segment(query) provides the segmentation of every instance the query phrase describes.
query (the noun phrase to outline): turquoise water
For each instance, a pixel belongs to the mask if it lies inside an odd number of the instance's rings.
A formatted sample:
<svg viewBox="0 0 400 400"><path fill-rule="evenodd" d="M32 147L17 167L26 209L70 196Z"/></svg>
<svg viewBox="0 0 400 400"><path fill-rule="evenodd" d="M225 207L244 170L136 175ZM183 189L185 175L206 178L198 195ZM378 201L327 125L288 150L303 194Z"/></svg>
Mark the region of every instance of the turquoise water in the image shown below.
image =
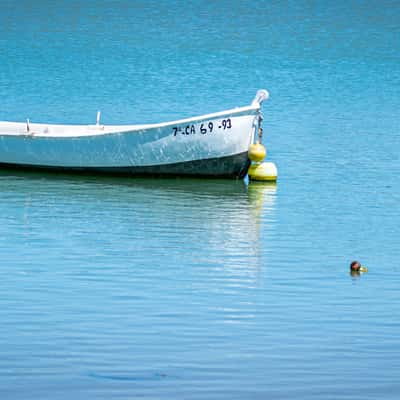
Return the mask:
<svg viewBox="0 0 400 400"><path fill-rule="evenodd" d="M104 123L158 122L249 104L258 88L267 88L272 96L264 107L267 156L279 166L278 185L263 185L239 181L87 177L2 170L0 174L0 399L206 399L397 399L400 394L400 316L399 219L400 133L399 97L400 89L400 6L395 1L373 2L200 2L57 1L5 1L0 5L0 120L65 123L94 123L99 109ZM369 267L369 273L351 278L347 265L356 258Z"/></svg>

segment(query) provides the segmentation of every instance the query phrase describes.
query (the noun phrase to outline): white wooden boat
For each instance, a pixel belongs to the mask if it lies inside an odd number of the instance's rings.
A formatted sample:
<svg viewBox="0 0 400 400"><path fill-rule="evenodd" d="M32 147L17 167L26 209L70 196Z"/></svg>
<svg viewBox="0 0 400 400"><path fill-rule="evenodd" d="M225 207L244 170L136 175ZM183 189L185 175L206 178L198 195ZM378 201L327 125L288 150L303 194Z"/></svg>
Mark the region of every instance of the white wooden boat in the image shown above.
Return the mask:
<svg viewBox="0 0 400 400"><path fill-rule="evenodd" d="M109 126L100 125L100 113L95 125L63 125L45 124L9 122L0 122L0 165L10 167L37 168L91 172L120 173L124 174L189 175L224 177L242 177L246 175L250 162L248 158L248 148L253 143L256 131L261 119L260 115L261 103L268 98L268 91L259 90L251 105L211 114L159 124Z"/></svg>

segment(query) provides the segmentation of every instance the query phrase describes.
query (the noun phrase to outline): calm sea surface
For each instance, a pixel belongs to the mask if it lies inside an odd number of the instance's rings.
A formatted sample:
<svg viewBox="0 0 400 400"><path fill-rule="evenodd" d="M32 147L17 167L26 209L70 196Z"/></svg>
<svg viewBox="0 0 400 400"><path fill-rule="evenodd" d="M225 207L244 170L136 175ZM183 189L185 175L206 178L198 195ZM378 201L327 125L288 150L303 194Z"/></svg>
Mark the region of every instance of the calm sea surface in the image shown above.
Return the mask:
<svg viewBox="0 0 400 400"><path fill-rule="evenodd" d="M105 124L159 122L249 104L258 88L267 88L272 96L264 107L267 157L279 166L278 185L250 184L246 181L118 178L64 175L0 170L0 399L6 399L313 399L398 399L400 395L400 177L400 3L396 1L279 2L275 1L97 1L2 0L0 7L0 120L64 123L94 123L98 109ZM357 258L370 269L360 277L350 277L347 265Z"/></svg>

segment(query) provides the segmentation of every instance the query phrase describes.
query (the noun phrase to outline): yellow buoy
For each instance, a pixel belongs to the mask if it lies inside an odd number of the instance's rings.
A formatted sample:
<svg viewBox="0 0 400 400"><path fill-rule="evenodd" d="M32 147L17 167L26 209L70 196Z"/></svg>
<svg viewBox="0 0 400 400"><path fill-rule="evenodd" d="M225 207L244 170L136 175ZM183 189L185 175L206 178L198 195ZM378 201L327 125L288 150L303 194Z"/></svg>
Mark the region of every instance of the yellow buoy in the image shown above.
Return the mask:
<svg viewBox="0 0 400 400"><path fill-rule="evenodd" d="M260 143L258 142L251 145L250 146L248 152L249 159L254 162L259 162L263 161L266 156L266 148Z"/></svg>
<svg viewBox="0 0 400 400"><path fill-rule="evenodd" d="M271 181L273 182L277 180L278 171L276 165L272 162L264 162L262 163L253 163L249 168L248 173L249 179L253 180L266 181Z"/></svg>

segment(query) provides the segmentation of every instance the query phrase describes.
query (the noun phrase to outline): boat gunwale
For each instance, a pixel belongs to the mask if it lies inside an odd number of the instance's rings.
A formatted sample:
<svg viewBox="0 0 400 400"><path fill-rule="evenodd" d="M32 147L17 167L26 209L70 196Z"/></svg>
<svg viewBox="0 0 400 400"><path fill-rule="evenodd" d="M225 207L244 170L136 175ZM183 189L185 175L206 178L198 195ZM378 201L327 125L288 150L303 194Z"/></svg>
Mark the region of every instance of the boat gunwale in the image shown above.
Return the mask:
<svg viewBox="0 0 400 400"><path fill-rule="evenodd" d="M26 127L28 123L24 122L0 121L0 133L0 137L28 137L35 138L35 137L56 139L61 138L68 138L89 137L142 132L147 130L158 129L176 125L180 125L190 123L199 123L205 120L214 119L228 115L233 116L247 113L258 112L262 106L259 102L254 102L250 105L226 110L187 118L159 123L128 125L79 125L73 124L69 125L57 124L35 123L29 123L29 131L16 133L1 132L8 124L14 124L21 127ZM68 132L59 132L56 134L49 132L35 132L39 127L42 129L48 128L61 129L66 129Z"/></svg>

